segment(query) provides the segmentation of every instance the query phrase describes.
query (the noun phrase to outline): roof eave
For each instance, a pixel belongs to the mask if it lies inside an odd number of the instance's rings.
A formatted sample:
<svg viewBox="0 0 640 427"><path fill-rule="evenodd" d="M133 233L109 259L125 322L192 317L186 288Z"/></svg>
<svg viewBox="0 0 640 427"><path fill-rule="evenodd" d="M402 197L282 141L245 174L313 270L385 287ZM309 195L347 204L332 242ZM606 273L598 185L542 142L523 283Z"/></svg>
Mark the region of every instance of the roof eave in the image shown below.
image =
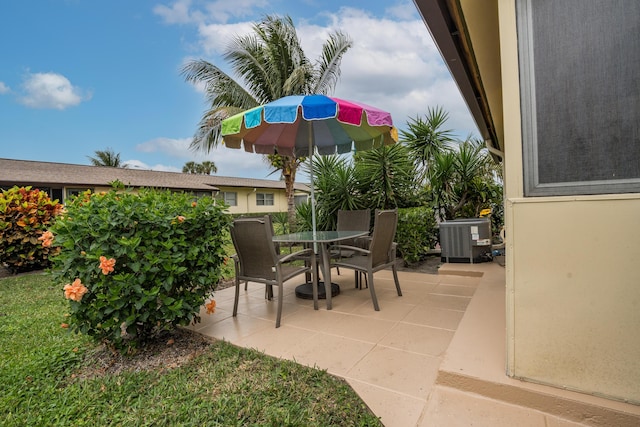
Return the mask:
<svg viewBox="0 0 640 427"><path fill-rule="evenodd" d="M461 93L480 132L481 136L490 148L503 152L503 148L497 138L486 96L484 92L472 51L467 40L462 11L456 1L440 0L413 0Z"/></svg>

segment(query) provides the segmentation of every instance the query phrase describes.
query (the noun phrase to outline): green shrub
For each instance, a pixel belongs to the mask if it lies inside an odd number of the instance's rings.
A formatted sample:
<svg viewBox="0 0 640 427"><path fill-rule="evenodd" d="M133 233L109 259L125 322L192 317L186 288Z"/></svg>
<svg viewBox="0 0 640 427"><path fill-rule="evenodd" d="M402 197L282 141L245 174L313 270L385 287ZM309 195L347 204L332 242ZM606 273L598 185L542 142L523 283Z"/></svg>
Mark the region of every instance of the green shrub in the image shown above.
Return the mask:
<svg viewBox="0 0 640 427"><path fill-rule="evenodd" d="M224 211L223 203L207 197L194 201L193 196L165 191L141 190L138 194L113 190L107 193L96 194L84 193L67 205L66 215L58 219L52 229L55 244L61 252L53 258L53 277L65 284L65 297L70 300L69 326L73 330L93 337L123 352L134 350L138 345L165 330L199 321L199 309L218 284L226 258L223 245L230 218ZM207 307L213 309L215 302L210 302Z"/></svg>
<svg viewBox="0 0 640 427"><path fill-rule="evenodd" d="M56 200L52 201L46 192L28 187L14 187L0 192L0 263L5 263L11 271L15 273L43 268L49 266L49 258L54 250L50 245L50 240L46 231L52 224L56 215L62 211L62 205Z"/></svg>
<svg viewBox="0 0 640 427"><path fill-rule="evenodd" d="M434 248L437 241L437 236L435 216L432 208L427 206L399 209L397 230L396 235L397 248L405 262L408 265L418 262L425 257L430 249Z"/></svg>

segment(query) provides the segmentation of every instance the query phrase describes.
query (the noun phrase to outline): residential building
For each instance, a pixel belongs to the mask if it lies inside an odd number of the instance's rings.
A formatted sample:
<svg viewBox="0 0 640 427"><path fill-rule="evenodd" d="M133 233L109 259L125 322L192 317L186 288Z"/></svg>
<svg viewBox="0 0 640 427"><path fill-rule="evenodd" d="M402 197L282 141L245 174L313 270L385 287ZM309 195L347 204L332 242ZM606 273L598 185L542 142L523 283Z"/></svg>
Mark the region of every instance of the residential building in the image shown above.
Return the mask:
<svg viewBox="0 0 640 427"><path fill-rule="evenodd" d="M0 159L0 188L6 189L15 186L31 186L48 192L50 196L63 202L69 197L87 190L95 192L110 190L112 182L119 181L126 186L135 188L146 187L192 192L196 196L212 196L222 198L229 206L229 212L233 214L283 212L287 212L287 204L284 181L191 174L123 168L104 167L11 159ZM294 188L297 202L307 201L308 187L301 183L296 183Z"/></svg>
<svg viewBox="0 0 640 427"><path fill-rule="evenodd" d="M506 245L506 373L509 377L640 405L640 277L640 89L640 37L640 3L635 0L598 1L594 0L414 0L459 88L491 152L504 166Z"/></svg>

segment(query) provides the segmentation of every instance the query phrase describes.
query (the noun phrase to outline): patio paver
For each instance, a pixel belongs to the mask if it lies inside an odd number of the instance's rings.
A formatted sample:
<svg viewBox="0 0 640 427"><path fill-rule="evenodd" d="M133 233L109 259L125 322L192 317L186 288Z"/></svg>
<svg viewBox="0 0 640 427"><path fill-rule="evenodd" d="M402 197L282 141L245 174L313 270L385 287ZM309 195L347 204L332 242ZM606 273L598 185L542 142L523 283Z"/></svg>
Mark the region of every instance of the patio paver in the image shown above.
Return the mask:
<svg viewBox="0 0 640 427"><path fill-rule="evenodd" d="M275 301L265 301L263 284L250 283L248 292L241 288L238 317L232 318L234 287L215 292L217 307L213 315L202 314L203 322L190 328L215 339L224 339L237 345L260 350L269 355L324 369L330 373L345 378L386 426L513 426L571 426L586 425L563 419L556 415L454 388L449 384L439 384L439 378L450 378L456 357L447 357L448 351L460 351L461 341L456 334L474 297L493 298L496 308L504 303L504 293L496 290L504 287L504 269L490 262L485 265L444 265L447 274L432 275L399 271L403 297L396 294L391 271L381 271L374 276L380 311L374 311L368 289L355 289L353 273L332 274L332 280L341 285L341 293L333 299L333 310L327 310L322 299L318 310L313 310L312 301L296 298L294 290L300 279L285 283L281 328L275 329ZM496 352L504 353L504 345L495 337ZM473 359L472 350L468 347L468 358ZM503 311L495 317L505 316Z"/></svg>

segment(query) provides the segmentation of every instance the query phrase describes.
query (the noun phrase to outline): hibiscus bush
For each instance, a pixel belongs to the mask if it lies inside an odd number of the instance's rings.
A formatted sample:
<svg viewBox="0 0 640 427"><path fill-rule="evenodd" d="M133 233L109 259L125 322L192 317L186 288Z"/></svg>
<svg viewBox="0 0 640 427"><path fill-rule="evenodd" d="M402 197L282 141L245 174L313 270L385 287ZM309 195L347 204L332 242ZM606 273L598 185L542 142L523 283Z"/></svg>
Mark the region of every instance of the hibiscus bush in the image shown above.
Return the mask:
<svg viewBox="0 0 640 427"><path fill-rule="evenodd" d="M11 272L15 273L44 268L49 265L49 258L54 250L51 246L50 234L46 231L52 224L55 218L62 210L62 205L56 200L51 200L47 193L31 187L15 187L0 192L0 262L6 265Z"/></svg>
<svg viewBox="0 0 640 427"><path fill-rule="evenodd" d="M114 190L107 193L93 194L85 192L66 205L66 213L51 229L54 246L60 248L60 253L53 258L52 275L64 285L65 296L70 302L69 321L64 326L88 335L122 352L133 352L141 343L177 326L200 321L199 310L215 289L221 276L221 269L226 260L223 244L230 220L223 203L207 196L196 200L189 194L144 189L137 193ZM206 305L211 312L216 302L211 300Z"/></svg>

